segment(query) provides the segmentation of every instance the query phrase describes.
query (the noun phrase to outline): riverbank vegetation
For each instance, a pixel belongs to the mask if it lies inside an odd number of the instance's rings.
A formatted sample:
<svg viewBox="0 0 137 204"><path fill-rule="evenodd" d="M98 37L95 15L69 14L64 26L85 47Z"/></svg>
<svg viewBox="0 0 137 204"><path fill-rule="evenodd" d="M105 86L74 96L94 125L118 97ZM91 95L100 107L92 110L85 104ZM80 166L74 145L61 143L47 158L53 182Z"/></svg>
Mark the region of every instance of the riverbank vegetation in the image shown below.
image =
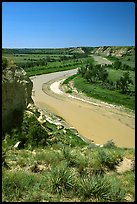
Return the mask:
<svg viewBox="0 0 137 204"><path fill-rule="evenodd" d="M134 183L135 181L134 149L122 148L116 147L112 141L108 141L104 146L100 147L82 140L78 135L69 129L59 128L55 125L47 122L41 126L33 115L24 114L24 119L22 125L19 129L13 130L10 134L8 133L3 141L2 148L2 202L58 202L73 201L80 202L84 201L89 202L125 202L134 201L135 197ZM121 166L121 165L125 157L132 162L131 168L120 172L116 169ZM15 145L19 141L20 141L19 146Z"/></svg>
<svg viewBox="0 0 137 204"><path fill-rule="evenodd" d="M87 96L96 98L108 103L112 103L111 104L123 106L129 109L134 110L135 110L135 72L130 70L126 70L121 69L121 66L117 68L116 69L117 62L116 62L111 65L101 65L91 61L91 62L86 64L86 65L81 66L78 70L78 74L71 77L65 80L63 84L68 83L72 80L74 84L78 91L80 91L86 94Z"/></svg>
<svg viewBox="0 0 137 204"><path fill-rule="evenodd" d="M79 67L80 65L84 63L84 64L92 58L85 53L72 53L67 49L19 49L3 49L3 57L5 57L9 59L14 61L16 65L23 68L26 72L28 76L32 76L37 75L44 74L72 69Z"/></svg>

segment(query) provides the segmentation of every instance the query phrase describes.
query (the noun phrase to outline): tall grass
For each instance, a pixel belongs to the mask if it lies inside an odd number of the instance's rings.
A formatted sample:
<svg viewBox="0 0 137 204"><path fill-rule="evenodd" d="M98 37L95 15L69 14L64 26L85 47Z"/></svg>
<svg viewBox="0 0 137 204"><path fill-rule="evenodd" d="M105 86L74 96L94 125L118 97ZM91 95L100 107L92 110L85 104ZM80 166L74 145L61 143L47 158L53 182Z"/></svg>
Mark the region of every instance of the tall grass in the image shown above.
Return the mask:
<svg viewBox="0 0 137 204"><path fill-rule="evenodd" d="M78 194L81 198L81 201L83 201L87 200L93 202L109 202L113 201L116 202L124 201L125 193L124 189L119 185L119 181L118 180L114 180L112 181L106 174L103 178L101 175L93 175L92 177L88 177L82 178L78 182Z"/></svg>
<svg viewBox="0 0 137 204"><path fill-rule="evenodd" d="M51 192L54 193L62 193L67 191L72 190L72 189L74 185L74 173L72 169L67 168L67 165L62 164L52 168L50 173L51 187Z"/></svg>

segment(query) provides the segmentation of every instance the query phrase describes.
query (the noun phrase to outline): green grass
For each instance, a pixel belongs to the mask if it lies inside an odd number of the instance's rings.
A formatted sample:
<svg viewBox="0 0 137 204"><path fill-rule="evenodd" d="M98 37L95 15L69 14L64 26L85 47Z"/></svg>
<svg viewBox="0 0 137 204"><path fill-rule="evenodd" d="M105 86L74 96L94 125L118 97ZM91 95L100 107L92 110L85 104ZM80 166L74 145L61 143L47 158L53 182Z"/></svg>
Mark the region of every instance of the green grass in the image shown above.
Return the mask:
<svg viewBox="0 0 137 204"><path fill-rule="evenodd" d="M76 68L82 65L83 64L85 64L88 60L92 60L91 57L84 57L86 58L78 59L78 61L74 60L67 60L63 62L58 62L60 61L55 62L51 62L46 66L38 66L27 68L25 68L26 73L27 71L28 76L38 75L42 74L46 74L60 71L63 71Z"/></svg>
<svg viewBox="0 0 137 204"><path fill-rule="evenodd" d="M63 84L67 84L78 75L76 74L74 75L73 75L69 77L63 81Z"/></svg>
<svg viewBox="0 0 137 204"><path fill-rule="evenodd" d="M42 66L26 67L24 69L29 77L31 76L45 74L61 71L77 68L78 67L90 60L92 60L92 58L90 57L85 57L77 59L70 59L62 61L60 61L60 57L64 55L63 53L61 54L9 54L5 53L4 52L3 57L7 57L9 59L14 61L17 65L21 63L25 64L24 65L28 62L32 62L28 59L37 60L38 60L41 58L45 58L45 60L48 57L57 61L53 62L47 62L47 64L46 66ZM69 56L71 56L70 54Z"/></svg>
<svg viewBox="0 0 137 204"><path fill-rule="evenodd" d="M109 69L110 68L107 69L109 73L108 78L109 79L113 81L119 80L121 76L122 76L124 72L127 72L122 70ZM133 71L129 71L131 79L134 81L135 81L135 72Z"/></svg>
<svg viewBox="0 0 137 204"><path fill-rule="evenodd" d="M91 97L96 98L105 102L106 102L117 105L122 105L132 110L135 110L135 97L133 96L128 96L120 93L116 90L110 90L103 88L100 86L96 84L93 84L89 83L84 79L78 75L72 80L74 80L74 84L76 88L80 91L81 91L87 95L87 96Z"/></svg>
<svg viewBox="0 0 137 204"><path fill-rule="evenodd" d="M106 202L118 201L116 202L124 201L125 194L125 190L123 189L119 183L119 180L115 178L115 179L112 180L110 176L106 175L102 177L101 175L94 175L91 177L86 177L81 179L79 183L78 194L80 195L81 199L81 201L87 201L87 200L91 202Z"/></svg>
<svg viewBox="0 0 137 204"><path fill-rule="evenodd" d="M112 56L106 56L104 57L113 62L117 60L119 58Z"/></svg>
<svg viewBox="0 0 137 204"><path fill-rule="evenodd" d="M68 66L66 65L65 65L61 67L47 67L43 66L39 67L34 67L25 69L26 72L29 77L31 76L45 74L56 72L68 70L77 68L80 64L78 62L77 64Z"/></svg>
<svg viewBox="0 0 137 204"><path fill-rule="evenodd" d="M120 79L120 78L123 74L123 73L127 71L119 70L121 69L117 70L108 68L107 71L108 69L108 79L114 82L115 82ZM133 91L135 91L135 72L133 71L129 71L129 75L132 80L134 84L130 86L130 89Z"/></svg>
<svg viewBox="0 0 137 204"><path fill-rule="evenodd" d="M106 58L113 62L116 62L114 61L118 60L122 62L122 64L130 65L128 66L135 67L135 54L133 51L133 53L125 55L121 57L107 56Z"/></svg>
<svg viewBox="0 0 137 204"><path fill-rule="evenodd" d="M119 174L114 170L109 168L101 174L102 166L102 160L98 159L99 151L103 151L107 154L109 150L109 154L108 157L113 155L115 150L115 154L113 157L117 158L116 154L123 153L122 157L130 155L133 160L135 154L133 150L124 149L115 147L111 148L102 148L96 147L92 148L88 145L82 148L78 146L76 147L69 147L64 145L64 148L59 147L55 149L50 147L41 148L37 148L33 151L24 149L20 150L7 150L7 162L10 167L10 169L3 167L2 172L2 198L3 202L23 202L27 201L34 202L67 201L73 201L102 202L108 202L113 201L124 202L127 194L131 196L131 201L133 201L135 196L135 174L132 170ZM112 158L107 158L108 160Z"/></svg>
<svg viewBox="0 0 137 204"><path fill-rule="evenodd" d="M126 64L132 67L135 67L135 53L131 53L133 54L122 56L120 59L120 61L123 63L121 64Z"/></svg>

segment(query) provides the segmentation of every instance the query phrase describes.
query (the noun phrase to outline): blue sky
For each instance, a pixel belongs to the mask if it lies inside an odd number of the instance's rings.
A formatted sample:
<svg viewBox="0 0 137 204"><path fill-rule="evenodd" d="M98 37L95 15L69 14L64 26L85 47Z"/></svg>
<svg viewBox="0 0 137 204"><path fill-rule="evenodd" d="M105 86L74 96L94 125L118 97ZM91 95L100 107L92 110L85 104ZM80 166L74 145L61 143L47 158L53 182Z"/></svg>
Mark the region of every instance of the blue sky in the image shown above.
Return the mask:
<svg viewBox="0 0 137 204"><path fill-rule="evenodd" d="M58 48L67 47L90 46L128 46L135 45L135 4L132 2L2 2L2 47L5 48Z"/></svg>

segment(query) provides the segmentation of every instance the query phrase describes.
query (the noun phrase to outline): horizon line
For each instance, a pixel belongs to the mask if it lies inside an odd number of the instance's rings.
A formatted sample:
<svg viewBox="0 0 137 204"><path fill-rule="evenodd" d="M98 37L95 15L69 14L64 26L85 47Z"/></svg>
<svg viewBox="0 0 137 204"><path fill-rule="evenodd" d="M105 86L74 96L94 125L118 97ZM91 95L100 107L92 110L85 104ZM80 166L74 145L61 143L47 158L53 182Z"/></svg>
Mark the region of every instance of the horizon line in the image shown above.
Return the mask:
<svg viewBox="0 0 137 204"><path fill-rule="evenodd" d="M130 46L135 47L135 45L102 45L100 46L76 46L62 47L13 47L15 48L7 47L2 47L2 49L60 49L71 48L75 48L88 47L92 47L90 48L95 47L132 47Z"/></svg>

